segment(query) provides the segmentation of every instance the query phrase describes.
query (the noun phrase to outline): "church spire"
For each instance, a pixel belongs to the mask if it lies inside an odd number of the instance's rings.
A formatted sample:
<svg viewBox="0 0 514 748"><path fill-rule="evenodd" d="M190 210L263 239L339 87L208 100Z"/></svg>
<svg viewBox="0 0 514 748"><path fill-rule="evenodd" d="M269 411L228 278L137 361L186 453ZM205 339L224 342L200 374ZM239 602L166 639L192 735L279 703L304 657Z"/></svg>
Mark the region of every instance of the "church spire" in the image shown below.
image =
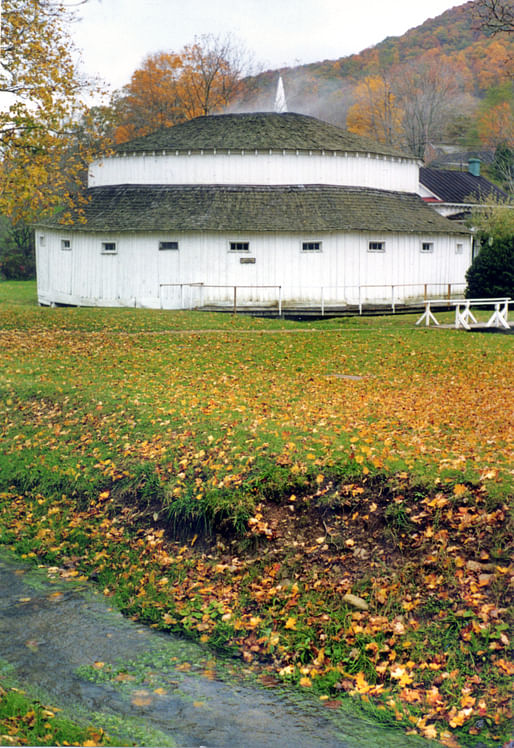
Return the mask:
<svg viewBox="0 0 514 748"><path fill-rule="evenodd" d="M283 82L281 74L279 76L278 82L277 84L277 88L274 105L274 113L284 113L288 111L287 106Z"/></svg>

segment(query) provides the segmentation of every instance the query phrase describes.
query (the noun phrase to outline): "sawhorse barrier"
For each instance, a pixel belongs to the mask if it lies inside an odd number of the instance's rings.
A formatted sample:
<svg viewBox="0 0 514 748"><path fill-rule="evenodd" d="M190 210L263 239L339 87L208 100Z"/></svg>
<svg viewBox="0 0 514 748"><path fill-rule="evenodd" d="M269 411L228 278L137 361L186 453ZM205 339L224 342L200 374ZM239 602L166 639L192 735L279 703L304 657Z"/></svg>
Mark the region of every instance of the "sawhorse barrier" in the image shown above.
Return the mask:
<svg viewBox="0 0 514 748"><path fill-rule="evenodd" d="M474 299L433 299L424 301L425 311L416 323L418 325L424 322L427 327L432 322L439 327L439 323L434 315L433 308L445 306L447 309L450 305L455 307L455 328L462 328L470 330L470 321L477 325L477 321L471 309L472 306L493 306L494 310L486 324L487 327L502 327L506 329L510 329L508 321L508 311L510 298L502 297L504 298Z"/></svg>

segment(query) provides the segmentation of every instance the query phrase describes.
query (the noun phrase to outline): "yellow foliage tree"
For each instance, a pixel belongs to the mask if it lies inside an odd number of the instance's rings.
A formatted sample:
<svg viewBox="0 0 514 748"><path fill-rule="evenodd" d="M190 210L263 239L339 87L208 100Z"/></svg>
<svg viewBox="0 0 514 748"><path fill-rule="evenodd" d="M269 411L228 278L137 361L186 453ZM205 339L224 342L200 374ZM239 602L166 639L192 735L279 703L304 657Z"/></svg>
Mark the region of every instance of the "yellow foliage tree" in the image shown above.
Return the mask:
<svg viewBox="0 0 514 748"><path fill-rule="evenodd" d="M81 116L86 109L79 98L83 88L73 58L73 51L66 28L70 19L69 12L61 5L48 0L3 0L2 17L2 42L0 72L0 90L4 103L0 116L0 211L14 222L31 220L42 212L69 205L73 202L72 194L81 181L84 168L91 155L89 146L77 140L76 133Z"/></svg>
<svg viewBox="0 0 514 748"><path fill-rule="evenodd" d="M389 81L384 75L368 76L362 82L358 84L354 92L355 102L348 112L346 125L349 131L356 134L369 136L380 142L388 144L397 144L401 137L401 125L403 114Z"/></svg>

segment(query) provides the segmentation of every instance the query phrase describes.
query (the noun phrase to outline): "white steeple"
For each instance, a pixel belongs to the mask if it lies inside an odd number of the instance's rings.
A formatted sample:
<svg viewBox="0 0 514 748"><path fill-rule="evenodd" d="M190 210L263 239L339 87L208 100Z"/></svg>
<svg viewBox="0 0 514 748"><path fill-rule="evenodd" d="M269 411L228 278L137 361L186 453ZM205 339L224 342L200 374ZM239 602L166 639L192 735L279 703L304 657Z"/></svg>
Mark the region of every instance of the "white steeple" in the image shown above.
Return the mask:
<svg viewBox="0 0 514 748"><path fill-rule="evenodd" d="M282 76L280 75L278 80L276 93L274 105L274 113L284 113L288 111L287 106Z"/></svg>

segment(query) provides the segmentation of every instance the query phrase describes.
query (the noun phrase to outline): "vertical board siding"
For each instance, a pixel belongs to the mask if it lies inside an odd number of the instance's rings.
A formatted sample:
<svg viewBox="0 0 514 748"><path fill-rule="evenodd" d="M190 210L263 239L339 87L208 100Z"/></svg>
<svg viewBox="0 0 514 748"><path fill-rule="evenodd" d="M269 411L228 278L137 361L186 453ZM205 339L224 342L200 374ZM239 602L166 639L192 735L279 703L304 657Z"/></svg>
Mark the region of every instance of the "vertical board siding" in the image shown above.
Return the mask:
<svg viewBox="0 0 514 748"><path fill-rule="evenodd" d="M464 283L466 271L471 261L471 238L467 236L385 234L369 233L329 233L310 235L282 233L254 234L178 233L171 238L156 232L146 233L93 234L84 232L74 232L71 251L61 251L62 232L46 231L44 247L37 244L38 297L41 304L58 303L106 306L133 306L177 308L201 303L233 303L233 286L281 286L283 303L320 304L322 286L325 303L390 302L392 284L406 286L396 290L396 300L423 297L422 284L430 284L429 292L432 296L444 293L447 283ZM276 303L279 297L277 288L238 288L238 303ZM322 241L322 251L302 252L301 247L303 241ZM249 252L229 251L229 241L249 241ZM159 250L159 241L172 239L179 242L179 250ZM386 241L385 252L368 252L369 241ZM102 242L116 242L117 254L102 254ZM180 286L161 287L160 284L192 284L206 284L205 288L183 288L181 296ZM422 241L434 243L433 251L425 253L421 251ZM255 263L240 263L242 257L254 257ZM463 243L463 254L456 254L456 243Z"/></svg>
<svg viewBox="0 0 514 748"><path fill-rule="evenodd" d="M299 154L277 152L272 154L258 153L246 153L202 154L130 155L113 157L94 162L90 167L89 187L122 184L259 184L263 185L284 184L327 184L369 187L394 191L417 193L419 187L418 164L413 161L349 153Z"/></svg>

